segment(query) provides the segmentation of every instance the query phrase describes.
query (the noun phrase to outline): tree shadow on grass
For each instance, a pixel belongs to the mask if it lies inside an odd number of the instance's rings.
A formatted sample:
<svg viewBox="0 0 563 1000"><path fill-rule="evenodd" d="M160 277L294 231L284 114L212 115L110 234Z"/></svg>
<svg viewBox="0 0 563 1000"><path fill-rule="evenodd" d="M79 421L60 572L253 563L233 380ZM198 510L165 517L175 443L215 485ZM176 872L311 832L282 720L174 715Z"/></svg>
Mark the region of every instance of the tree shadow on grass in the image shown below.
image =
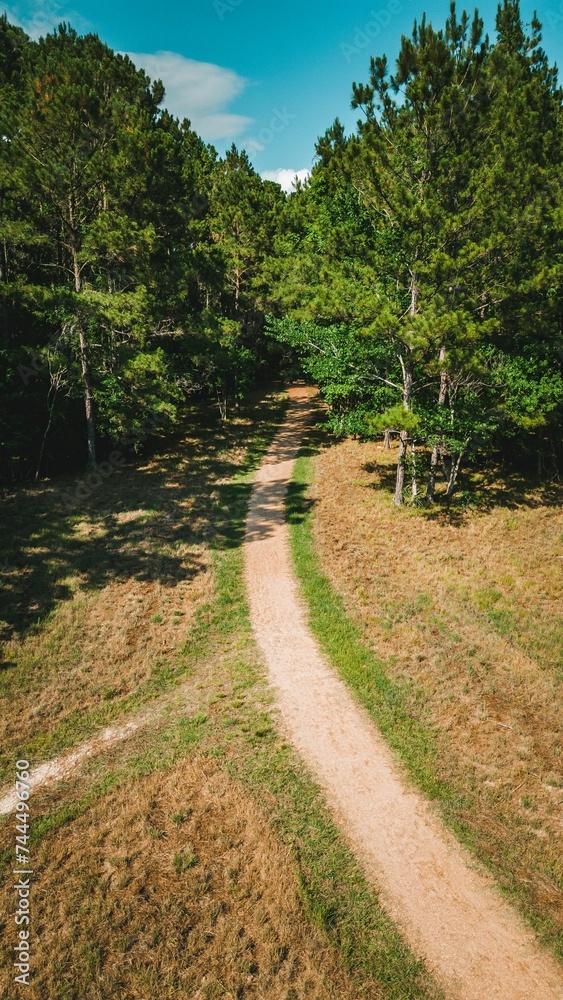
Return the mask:
<svg viewBox="0 0 563 1000"><path fill-rule="evenodd" d="M420 494L414 504L407 495L405 506L416 509L418 516L431 521L443 521L453 526L460 526L471 516L490 513L496 509L516 510L522 507L537 509L544 507L559 508L563 501L563 486L556 482L538 482L537 478L525 476L517 472L501 475L498 469L487 468L484 472L466 468L460 475L458 486L453 497L449 499L445 496L446 482L440 477L437 484L434 503L425 502L426 481L422 479L419 485ZM364 488L387 494L391 505L395 490L396 476L396 465L374 461L362 463L361 470L371 475L376 475L378 479Z"/></svg>
<svg viewBox="0 0 563 1000"><path fill-rule="evenodd" d="M307 495L309 490L309 484L292 481L289 485L285 501L285 513L288 524L293 525L302 524L309 516L316 506L316 501ZM314 458L323 450L332 446L335 442L335 437L325 425L322 414L319 420L307 433L300 448L298 457Z"/></svg>
<svg viewBox="0 0 563 1000"><path fill-rule="evenodd" d="M124 582L131 579L171 586L194 579L203 570L202 547L231 548L240 546L244 538L244 520L250 485L232 480L250 470L262 445L272 435L272 423L280 413L280 403L273 399L242 413L231 424L222 424L211 409L199 409L196 420L172 441L153 442L152 452L116 470L84 499L67 506L69 493L75 498L77 481L66 479L18 490L3 501L3 542L0 557L0 638L21 637L42 622L59 603L71 599L78 584L83 591L98 590L113 582Z"/></svg>
<svg viewBox="0 0 563 1000"><path fill-rule="evenodd" d="M287 493L285 506L287 523L291 525L298 525L306 521L315 506L315 501L311 498L307 497L308 485L292 482L289 486Z"/></svg>

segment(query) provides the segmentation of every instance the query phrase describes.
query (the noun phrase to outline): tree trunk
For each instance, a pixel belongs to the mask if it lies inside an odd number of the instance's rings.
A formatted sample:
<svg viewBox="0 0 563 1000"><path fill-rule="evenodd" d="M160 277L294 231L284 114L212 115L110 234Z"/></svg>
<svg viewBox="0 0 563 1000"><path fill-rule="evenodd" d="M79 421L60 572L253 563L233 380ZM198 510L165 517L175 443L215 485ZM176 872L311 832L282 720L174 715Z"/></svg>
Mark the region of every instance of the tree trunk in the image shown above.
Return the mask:
<svg viewBox="0 0 563 1000"><path fill-rule="evenodd" d="M87 344L82 319L79 315L77 319L81 365L87 436L87 465L88 469L94 468L96 464L96 441L94 411L92 394L90 370Z"/></svg>
<svg viewBox="0 0 563 1000"><path fill-rule="evenodd" d="M401 506L403 503L403 493L405 474L405 462L407 449L408 437L407 431L401 431L399 437L399 449L397 467L396 486L393 503L396 506Z"/></svg>
<svg viewBox="0 0 563 1000"><path fill-rule="evenodd" d="M390 450L391 446L391 431L390 429L386 429L384 433L384 449L386 450Z"/></svg>
<svg viewBox="0 0 563 1000"><path fill-rule="evenodd" d="M47 425L43 435L35 476L35 481L37 482L39 478L44 453L47 440L51 427L53 416L53 411L49 409L49 413Z"/></svg>
<svg viewBox="0 0 563 1000"><path fill-rule="evenodd" d="M405 411L410 411L412 406L413 380L413 373L411 349L405 344L404 353L398 355L403 377L403 406ZM405 466L406 454L409 441L408 431L402 430L399 436L399 447L395 493L393 502L395 506L401 506L403 501L403 493L405 474ZM416 273L411 270L411 283L410 287L411 301L409 312L412 317L417 316L419 309L419 291Z"/></svg>
<svg viewBox="0 0 563 1000"><path fill-rule="evenodd" d="M8 270L8 265L7 246L5 240L2 243L2 253L0 259L0 283L8 283L9 279Z"/></svg>
<svg viewBox="0 0 563 1000"><path fill-rule="evenodd" d="M403 493L405 474L405 464L408 441L408 432L404 430L399 433L399 450L397 463L396 486L393 502L395 506L401 506L403 502ZM405 411L410 411L412 402L413 375L410 357L403 358L399 355L403 377L403 404Z"/></svg>
<svg viewBox="0 0 563 1000"><path fill-rule="evenodd" d="M456 483L461 463L467 449L469 443L469 439L467 439L463 447L458 454L454 461L452 457L451 471L446 496L449 500L452 497L455 491Z"/></svg>
<svg viewBox="0 0 563 1000"><path fill-rule="evenodd" d="M418 492L417 476L416 453L416 446L414 441L412 441L411 446L412 472L412 481L411 492L413 501L417 498Z"/></svg>
<svg viewBox="0 0 563 1000"><path fill-rule="evenodd" d="M228 399L227 390L225 384L219 389L217 389L217 399L220 412L221 419L226 422L227 419L228 403Z"/></svg>
<svg viewBox="0 0 563 1000"><path fill-rule="evenodd" d="M43 457L54 414L57 393L59 385L59 377L57 373L54 377L51 371L50 376L50 385L47 397L48 421L43 437L39 454L35 477L36 482L39 478Z"/></svg>
<svg viewBox="0 0 563 1000"><path fill-rule="evenodd" d="M81 311L77 310L76 325L79 341L79 348L86 422L87 442L87 469L93 469L96 464L96 444L95 423L88 348ZM81 274L78 259L77 249L73 245L72 250L73 267L75 283L75 290L77 295L82 294L82 287Z"/></svg>
<svg viewBox="0 0 563 1000"><path fill-rule="evenodd" d="M439 455L439 442L436 441L432 451L426 495L426 499L429 503L434 501L435 489L436 473ZM439 408L443 407L446 401L447 389L447 375L443 367L446 354L445 346L443 344L440 349L439 359L441 364L440 385L438 400L438 404Z"/></svg>
<svg viewBox="0 0 563 1000"><path fill-rule="evenodd" d="M435 489L436 473L439 455L438 444L437 441L434 445L431 456L429 473L428 478L426 494L426 500L433 503L435 495Z"/></svg>

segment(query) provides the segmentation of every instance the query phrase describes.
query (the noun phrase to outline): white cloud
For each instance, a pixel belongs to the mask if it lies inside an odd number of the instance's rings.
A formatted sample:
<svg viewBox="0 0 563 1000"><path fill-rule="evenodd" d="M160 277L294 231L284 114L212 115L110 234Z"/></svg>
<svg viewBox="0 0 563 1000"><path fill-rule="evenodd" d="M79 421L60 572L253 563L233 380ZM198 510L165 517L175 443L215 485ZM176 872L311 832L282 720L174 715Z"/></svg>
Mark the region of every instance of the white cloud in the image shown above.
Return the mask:
<svg viewBox="0 0 563 1000"><path fill-rule="evenodd" d="M193 128L207 141L232 140L241 135L254 120L245 116L229 112L229 106L246 88L248 81L232 70L214 64L196 61L171 51L159 51L155 53L127 53L138 68L143 68L152 79L161 79L166 89L164 104L171 113L182 119L186 117L190 119ZM32 38L36 39L52 31L63 21L70 21L79 31L89 30L89 25L77 14L68 10L60 0L33 0L33 4L24 1L15 3L10 7L0 7L0 12L5 12L11 22L23 28Z"/></svg>
<svg viewBox="0 0 563 1000"><path fill-rule="evenodd" d="M248 82L234 71L217 65L193 60L174 52L160 51L154 53L127 53L138 68L143 68L152 79L161 79L166 89L164 104L171 113L181 119L189 118L193 127L206 141L229 140L239 136L253 120L244 116L231 113L227 110L230 103L243 92Z"/></svg>
<svg viewBox="0 0 563 1000"><path fill-rule="evenodd" d="M58 0L34 0L34 3L17 3L11 7L0 7L0 13L5 13L10 22L24 29L29 36L35 40L50 33L57 28L60 23L69 22L78 30L84 31L90 29L87 21L74 11L70 11Z"/></svg>
<svg viewBox="0 0 563 1000"><path fill-rule="evenodd" d="M304 183L310 175L311 171L305 168L297 171L286 168L280 168L276 170L262 172L261 176L265 180L273 181L279 184L286 193L290 193L295 187L296 179Z"/></svg>

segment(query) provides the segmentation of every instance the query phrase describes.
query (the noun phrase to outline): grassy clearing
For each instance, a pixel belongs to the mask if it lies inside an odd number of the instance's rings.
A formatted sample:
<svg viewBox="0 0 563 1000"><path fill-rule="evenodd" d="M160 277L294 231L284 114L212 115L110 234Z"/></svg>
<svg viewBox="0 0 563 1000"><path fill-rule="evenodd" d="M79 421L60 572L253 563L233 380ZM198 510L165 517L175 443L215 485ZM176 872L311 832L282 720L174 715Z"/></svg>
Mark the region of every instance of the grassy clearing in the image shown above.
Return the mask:
<svg viewBox="0 0 563 1000"><path fill-rule="evenodd" d="M233 529L229 514L234 504L244 504L248 488L243 480L267 444L285 404L275 394L226 425L206 411L174 441L137 465L120 469L76 509L68 511L61 498L71 487L67 480L19 491L4 500L5 548L2 561L0 611L2 640L0 667L0 783L8 777L15 750L36 761L46 759L174 687L191 674L194 647L205 625L206 609L215 589L211 562L213 546L240 544L242 528Z"/></svg>
<svg viewBox="0 0 563 1000"><path fill-rule="evenodd" d="M416 784L438 805L448 825L484 861L548 945L563 958L563 889L561 807L563 803L562 721L557 574L557 543L561 541L561 516L551 497L534 490L508 490L502 507L500 484L493 503L468 508L466 498L448 511L392 510L389 493L392 457L376 445L347 441L329 448L320 430L298 461L288 503L294 557L315 632L331 659L373 717Z"/></svg>
<svg viewBox="0 0 563 1000"><path fill-rule="evenodd" d="M320 794L278 732L268 690L251 634L243 589L241 541L252 467L259 449L238 467L236 480L225 486L216 534L208 539L214 594L195 611L190 648L191 678L170 694L160 714L149 721L146 730L89 762L68 782L33 796L34 914L35 956L33 984L26 993L34 1000L96 1000L115 996L172 998L259 997L329 1000L365 997L404 1000L439 996L420 963L415 961L333 826ZM10 1000L17 995L9 979L13 929L8 919L1 926L0 992ZM13 821L0 823L0 846L4 873L11 865ZM12 912L11 879L6 879L1 910Z"/></svg>

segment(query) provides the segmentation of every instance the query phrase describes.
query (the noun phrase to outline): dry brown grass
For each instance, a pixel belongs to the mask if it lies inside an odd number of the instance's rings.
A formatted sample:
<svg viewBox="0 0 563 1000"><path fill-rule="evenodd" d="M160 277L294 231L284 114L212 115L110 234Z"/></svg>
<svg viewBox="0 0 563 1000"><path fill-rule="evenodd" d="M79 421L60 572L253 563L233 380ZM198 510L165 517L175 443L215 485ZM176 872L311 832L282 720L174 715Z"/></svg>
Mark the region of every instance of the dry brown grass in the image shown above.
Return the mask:
<svg viewBox="0 0 563 1000"><path fill-rule="evenodd" d="M6 647L7 655L24 668L18 673L23 682L10 688L11 711L4 714L0 726L1 740L4 747L17 746L23 732L36 734L70 717L74 711L90 712L101 704L129 694L152 677L158 669L170 661L180 642L185 638L197 606L212 594L212 580L205 553L202 553L200 573L186 584L164 585L157 581L150 582L131 580L111 583L98 592L84 592L77 588L73 598L58 609L45 629L22 640L12 640Z"/></svg>
<svg viewBox="0 0 563 1000"><path fill-rule="evenodd" d="M563 926L563 819L563 721L561 687L561 545L563 525L562 511L532 491L486 510L428 513L416 510L393 511L387 486L393 457L378 445L346 441L320 453L314 489L316 539L325 572L344 597L349 612L362 625L377 655L387 663L389 672L410 687L409 712L430 720L438 732L439 777L465 793L456 815L472 833L472 840L496 867L525 887L533 903Z"/></svg>
<svg viewBox="0 0 563 1000"><path fill-rule="evenodd" d="M209 545L223 526L216 522L223 490L243 461L255 429L255 420L243 415L224 426L210 413L201 413L201 426L189 426L184 435L142 462L118 470L88 498L68 510L61 497L76 488L72 482L48 483L19 490L3 499L4 538L0 564L0 705L0 774L8 776L13 758L29 752L35 761L82 736L120 711L120 704L148 688L157 692L186 667L185 646L196 610L214 594ZM258 420L271 415L279 402L272 396L257 413ZM85 728L96 712L92 727Z"/></svg>
<svg viewBox="0 0 563 1000"><path fill-rule="evenodd" d="M113 790L55 836L44 839L35 852L33 903L34 973L25 994L34 1000L149 1000L201 1000L218 997L244 998L342 1000L359 997L359 983L343 969L337 953L305 917L300 901L294 863L250 795L209 761L198 757L180 764L166 774L156 773ZM22 995L11 981L9 953L13 928L7 922L0 982L5 1000ZM3 891L3 911L8 914L13 908L11 885ZM373 986L363 996L380 996Z"/></svg>

